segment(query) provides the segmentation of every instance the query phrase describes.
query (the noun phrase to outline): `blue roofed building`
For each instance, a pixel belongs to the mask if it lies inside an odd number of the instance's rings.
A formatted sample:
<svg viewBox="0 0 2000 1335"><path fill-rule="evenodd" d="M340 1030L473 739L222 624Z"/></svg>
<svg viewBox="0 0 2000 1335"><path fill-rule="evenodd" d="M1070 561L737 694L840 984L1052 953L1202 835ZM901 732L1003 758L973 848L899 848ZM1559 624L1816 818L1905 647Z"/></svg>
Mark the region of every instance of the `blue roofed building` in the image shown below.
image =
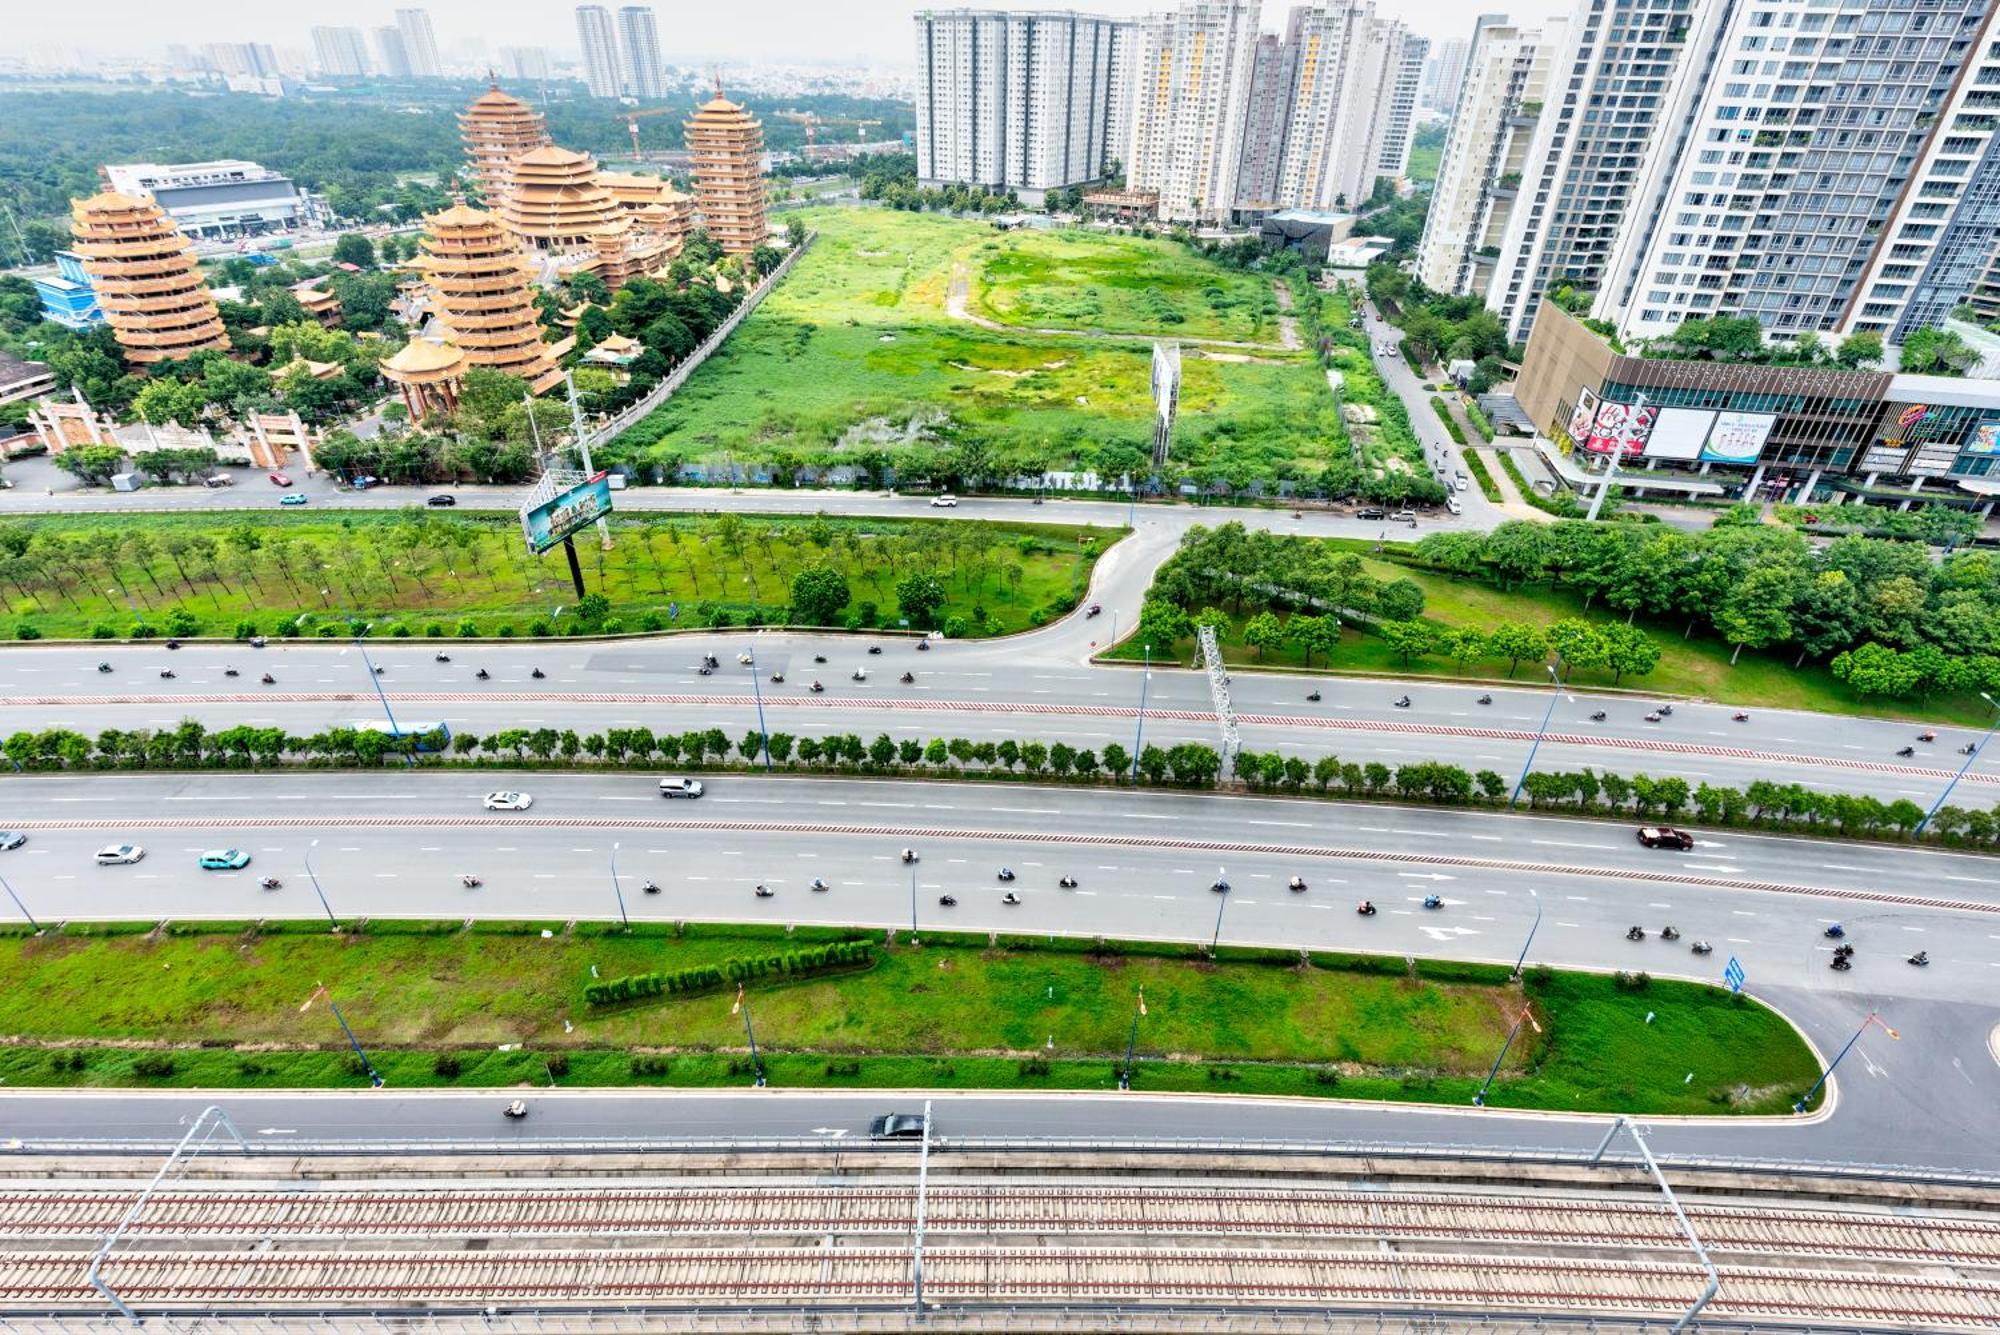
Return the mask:
<svg viewBox="0 0 2000 1335"><path fill-rule="evenodd" d="M31 280L41 298L44 318L73 329L88 329L104 322L93 285L83 268L81 258L72 251L61 251L56 254L57 275L36 277Z"/></svg>

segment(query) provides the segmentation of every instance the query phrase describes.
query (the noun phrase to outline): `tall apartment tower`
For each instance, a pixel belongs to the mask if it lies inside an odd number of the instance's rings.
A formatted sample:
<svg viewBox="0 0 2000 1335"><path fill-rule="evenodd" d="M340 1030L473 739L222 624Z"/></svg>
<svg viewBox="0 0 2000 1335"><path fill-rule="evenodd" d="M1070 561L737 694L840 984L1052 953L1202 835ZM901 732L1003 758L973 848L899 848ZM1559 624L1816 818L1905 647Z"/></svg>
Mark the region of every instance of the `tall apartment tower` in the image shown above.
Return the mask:
<svg viewBox="0 0 2000 1335"><path fill-rule="evenodd" d="M412 76L419 78L440 78L443 72L433 28L428 11L421 8L402 8L394 12L396 27L400 31Z"/></svg>
<svg viewBox="0 0 2000 1335"><path fill-rule="evenodd" d="M762 126L739 105L723 98L718 88L715 98L701 106L685 126L685 141L691 157L698 205L709 235L730 254L747 254L768 238L767 199L762 173Z"/></svg>
<svg viewBox="0 0 2000 1335"><path fill-rule="evenodd" d="M1126 171L1130 187L1158 190L1160 217L1170 220L1204 220L1225 217L1238 195L1236 182L1258 26L1258 0L1184 0L1176 9L1140 19L1134 46L1132 124Z"/></svg>
<svg viewBox="0 0 2000 1335"><path fill-rule="evenodd" d="M617 13L619 42L623 56L624 92L631 97L653 100L664 98L667 92L660 55L655 16L653 8L641 6L624 6Z"/></svg>
<svg viewBox="0 0 2000 1335"><path fill-rule="evenodd" d="M1371 149L1372 177L1398 179L1407 174L1422 75L1430 45L1429 40L1412 34L1398 21L1380 35L1384 46L1383 99L1378 103ZM1366 184L1372 191L1373 179Z"/></svg>
<svg viewBox="0 0 2000 1335"><path fill-rule="evenodd" d="M615 99L621 95L622 80L616 32L610 12L603 5L585 5L576 7L575 14L588 87L592 97Z"/></svg>
<svg viewBox="0 0 2000 1335"><path fill-rule="evenodd" d="M1239 210L1260 211L1281 207L1278 189L1293 89L1297 76L1298 45L1271 33L1258 36L1252 60L1238 170L1236 204Z"/></svg>
<svg viewBox="0 0 2000 1335"><path fill-rule="evenodd" d="M502 71L509 79L535 82L546 81L550 75L550 63L547 49L540 47L507 46L500 48Z"/></svg>
<svg viewBox="0 0 2000 1335"><path fill-rule="evenodd" d="M1496 15L1479 19L1469 44L1457 106L1446 140L1415 265L1416 275L1432 290L1453 295L1484 294L1520 191L1531 141L1547 95L1551 47L1560 47L1563 18L1551 19L1540 29L1518 27Z"/></svg>
<svg viewBox="0 0 2000 1335"><path fill-rule="evenodd" d="M1470 52L1471 43L1467 39L1455 38L1439 42L1430 52L1423 74L1423 83L1420 95L1421 105L1448 113L1455 108ZM1475 23L1475 33L1480 25L1506 22L1506 15L1481 15Z"/></svg>
<svg viewBox="0 0 2000 1335"><path fill-rule="evenodd" d="M314 26L310 31L317 68L322 75L330 77L364 77L370 71L364 36L360 28L348 27Z"/></svg>
<svg viewBox="0 0 2000 1335"><path fill-rule="evenodd" d="M966 183L1014 190L1031 203L1040 203L1047 192L1103 178L1123 155L1119 91L1135 25L1077 12L919 11L914 17L918 74L916 147L918 177L926 184Z"/></svg>
<svg viewBox="0 0 2000 1335"><path fill-rule="evenodd" d="M1936 134L1942 113L1976 82L1963 76L1979 64L1978 40L1990 17L1986 0L1839 0L1807 8L1792 0L1734 0L1699 17L1634 193L1634 200L1594 308L1631 337L1657 337L1691 316L1752 315L1775 337L1838 329L1893 213L1925 204L1922 215L1895 225L1905 236L1882 251L1882 266L1901 276L1876 278L1870 327L1891 332L1935 244L1961 212L1977 231L1982 252L1997 222L1992 197L1968 210L1993 133ZM1975 253L1931 324L1962 297L1984 256Z"/></svg>
<svg viewBox="0 0 2000 1335"><path fill-rule="evenodd" d="M376 29L374 34L378 66L388 78L408 78L412 76L412 68L402 29L392 26L384 26Z"/></svg>
<svg viewBox="0 0 2000 1335"><path fill-rule="evenodd" d="M214 299L201 277L194 249L152 198L109 192L72 202L73 247L95 292L98 305L130 364L141 366L185 357L201 349L228 350L230 346Z"/></svg>
<svg viewBox="0 0 2000 1335"><path fill-rule="evenodd" d="M1500 315L1511 339L1525 339L1542 297L1562 283L1593 294L1602 286L1612 250L1620 235L1648 146L1661 131L1659 119L1694 26L1715 23L1729 0L1581 0L1563 28L1561 47L1552 48L1547 102L1538 119L1520 186L1521 196L1509 219L1484 299Z"/></svg>

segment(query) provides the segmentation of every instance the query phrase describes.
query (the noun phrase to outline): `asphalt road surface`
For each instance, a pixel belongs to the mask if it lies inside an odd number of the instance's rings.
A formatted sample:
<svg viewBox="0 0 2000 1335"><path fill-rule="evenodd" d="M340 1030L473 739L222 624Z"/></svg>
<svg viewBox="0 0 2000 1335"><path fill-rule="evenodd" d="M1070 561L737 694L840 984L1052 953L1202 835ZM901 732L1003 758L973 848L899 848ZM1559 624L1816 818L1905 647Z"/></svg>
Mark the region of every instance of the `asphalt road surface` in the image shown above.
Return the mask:
<svg viewBox="0 0 2000 1335"><path fill-rule="evenodd" d="M1668 1127L1662 1146L1683 1151L1995 1167L1989 1115L2000 1084L1985 1038L2000 1016L2000 885L1980 858L1723 833L1682 854L1644 850L1615 826L1540 817L1196 795L813 780L722 778L697 802L663 802L648 776L290 775L14 780L6 818L30 835L26 846L0 855L0 871L38 918L312 916L321 911L303 862L310 841L319 885L339 915L611 918L613 842L626 910L636 917L907 926L914 892L918 928L1035 931L1337 948L1512 962L1527 943L1528 961L1714 979L1729 956L1743 962L1752 992L1783 1008L1829 1054L1875 1009L1902 1033L1897 1042L1871 1030L1843 1069L1841 1109L1824 1125ZM953 1096L959 1133L1411 1137L1565 1146L1591 1134L1568 1122L1482 1113L1476 1125L1325 1105L1216 1106L1183 1100L1079 1101ZM813 1126L856 1127L883 1095L754 1102L755 1116L727 1100L568 1094L543 1101L538 1135L658 1135L663 1117L681 1134L810 1134ZM269 1114L270 1125L345 1136L494 1135L498 1117L479 1099L382 1096L366 1106L299 1096ZM161 1134L158 1118L189 1101L165 1096L92 1101L34 1093L0 1102L0 1135ZM479 803L488 783L532 792L528 813L488 815ZM1823 927L1838 918L1858 948L1856 969L1834 974ZM236 873L199 871L198 852L226 845L251 853L252 865ZM92 849L129 840L149 849L136 866L95 867ZM1000 866L1014 869L1021 906L1001 904ZM1902 962L1921 947L1935 960L1926 970ZM1656 937L1668 921L1684 934L1679 944ZM1366 920L1352 910L1366 896L1380 911ZM904 846L920 853L913 874L898 859ZM256 889L263 873L284 880L277 892ZM1636 921L1650 931L1642 943L1622 935ZM1716 947L1706 958L1686 948L1699 937ZM485 881L468 891L455 878L468 870Z"/></svg>

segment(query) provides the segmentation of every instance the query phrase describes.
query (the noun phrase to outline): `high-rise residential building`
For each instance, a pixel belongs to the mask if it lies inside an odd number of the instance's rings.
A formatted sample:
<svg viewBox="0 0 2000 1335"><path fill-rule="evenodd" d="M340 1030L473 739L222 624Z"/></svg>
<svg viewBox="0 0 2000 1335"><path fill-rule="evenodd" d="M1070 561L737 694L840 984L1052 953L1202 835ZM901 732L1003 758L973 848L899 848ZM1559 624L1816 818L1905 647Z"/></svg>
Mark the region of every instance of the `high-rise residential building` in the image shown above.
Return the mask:
<svg viewBox="0 0 2000 1335"><path fill-rule="evenodd" d="M1471 44L1468 39L1454 38L1439 42L1430 51L1424 68L1420 93L1421 104L1429 108L1449 112L1454 109L1463 79ZM1475 21L1475 31L1483 24L1506 22L1506 15L1488 14Z"/></svg>
<svg viewBox="0 0 2000 1335"><path fill-rule="evenodd" d="M610 11L601 5L585 5L576 7L575 14L585 69L586 82L592 97L616 98L621 95L623 83L616 32Z"/></svg>
<svg viewBox="0 0 2000 1335"><path fill-rule="evenodd" d="M378 66L387 77L407 79L412 76L412 66L401 29L393 26L384 26L376 29L374 34Z"/></svg>
<svg viewBox="0 0 2000 1335"><path fill-rule="evenodd" d="M918 178L926 184L962 183L1012 189L1033 204L1049 191L1103 178L1122 157L1118 90L1134 29L1132 23L1072 12L920 11L914 16L918 75L916 147Z"/></svg>
<svg viewBox="0 0 2000 1335"><path fill-rule="evenodd" d="M1224 218L1235 202L1249 85L1258 32L1258 0L1185 0L1173 11L1144 16L1138 23L1132 66L1132 124L1125 168L1129 187L1159 191L1159 216L1172 221Z"/></svg>
<svg viewBox="0 0 2000 1335"><path fill-rule="evenodd" d="M201 47L198 59L202 67L224 75L241 75L262 78L276 77L280 71L274 48L266 43L209 43Z"/></svg>
<svg viewBox="0 0 2000 1335"><path fill-rule="evenodd" d="M1278 185L1297 67L1298 45L1273 34L1259 35L1252 58L1239 161L1235 204L1239 210L1264 211L1280 207Z"/></svg>
<svg viewBox="0 0 2000 1335"><path fill-rule="evenodd" d="M443 72L433 28L428 10L420 8L404 8L394 11L395 23L401 35L411 74L418 78L440 78Z"/></svg>
<svg viewBox="0 0 2000 1335"><path fill-rule="evenodd" d="M1634 185L1650 142L1660 133L1659 117L1692 30L1731 6L1728 0L1581 0L1562 30L1560 47L1551 46L1548 98L1539 115L1519 187L1521 194L1509 217L1485 296L1487 305L1501 315L1511 339L1525 338L1543 296L1562 284L1592 294L1602 286L1611 253L1625 225Z"/></svg>
<svg viewBox="0 0 2000 1335"><path fill-rule="evenodd" d="M1974 110L1963 132L1938 133L1939 122L1968 114L1963 98L1978 81L1961 78L1991 17L1984 0L1840 0L1805 8L1793 0L1737 0L1699 13L1593 310L1632 337L1660 336L1690 317L1750 315L1778 338L1835 331L1851 307L1873 252L1881 259L1864 303L1868 327L1890 334L1955 224L1977 233L1972 247L1930 274L1929 313L1921 323L1936 323L1970 288L1999 219L1991 180L1977 203L1991 139L1990 117ZM1893 220L1897 240L1878 246Z"/></svg>
<svg viewBox="0 0 2000 1335"><path fill-rule="evenodd" d="M1415 262L1415 274L1432 290L1455 295L1484 294L1511 215L1518 202L1530 144L1547 95L1551 48L1561 46L1562 17L1549 20L1540 28L1523 28L1495 15L1480 18L1469 46L1458 105L1450 126Z"/></svg>
<svg viewBox="0 0 2000 1335"><path fill-rule="evenodd" d="M739 105L725 99L718 88L716 97L701 106L685 126L685 141L691 157L698 205L709 235L729 253L748 254L768 237L767 199L762 166L763 146L761 125Z"/></svg>
<svg viewBox="0 0 2000 1335"><path fill-rule="evenodd" d="M634 98L656 100L666 97L666 84L660 56L654 10L643 6L624 6L617 13L618 36L623 58L623 92Z"/></svg>
<svg viewBox="0 0 2000 1335"><path fill-rule="evenodd" d="M183 358L201 349L229 350L230 344L215 301L201 277L194 248L152 198L107 191L86 200L72 200L72 235L102 312L130 363L142 365Z"/></svg>
<svg viewBox="0 0 2000 1335"><path fill-rule="evenodd" d="M527 153L550 144L543 116L518 99L502 91L496 84L474 101L458 119L471 175L477 180L482 202L490 209L498 209L513 184L513 164Z"/></svg>
<svg viewBox="0 0 2000 1335"><path fill-rule="evenodd" d="M1407 173L1422 74L1430 44L1398 22L1379 28L1375 38L1383 47L1382 95L1377 107L1370 155L1372 177L1399 180ZM1357 198L1365 198L1375 181L1370 180Z"/></svg>
<svg viewBox="0 0 2000 1335"><path fill-rule="evenodd" d="M365 77L370 71L364 36L359 28L349 27L315 26L310 31L317 69L321 75L329 77Z"/></svg>
<svg viewBox="0 0 2000 1335"><path fill-rule="evenodd" d="M550 78L550 61L547 49L538 47L502 46L499 51L502 71L508 79L540 82Z"/></svg>
<svg viewBox="0 0 2000 1335"><path fill-rule="evenodd" d="M1275 183L1257 202L1265 206L1322 209L1356 207L1371 194L1378 177L1400 177L1406 170L1426 41L1411 35L1401 23L1380 18L1368 0L1318 0L1291 10L1284 39L1260 38L1249 85L1241 168L1259 179L1238 182L1238 205L1249 208L1274 166Z"/></svg>

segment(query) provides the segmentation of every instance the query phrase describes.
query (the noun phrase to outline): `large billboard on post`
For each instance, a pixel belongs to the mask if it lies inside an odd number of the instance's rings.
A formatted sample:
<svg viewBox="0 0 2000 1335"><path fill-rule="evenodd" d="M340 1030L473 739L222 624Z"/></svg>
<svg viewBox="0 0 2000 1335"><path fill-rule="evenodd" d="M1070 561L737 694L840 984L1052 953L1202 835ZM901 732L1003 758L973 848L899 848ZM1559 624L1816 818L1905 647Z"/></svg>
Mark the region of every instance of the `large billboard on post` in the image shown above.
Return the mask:
<svg viewBox="0 0 2000 1335"><path fill-rule="evenodd" d="M1755 464L1777 420L1773 414L1724 411L1719 413L1700 455L1702 461L1741 465Z"/></svg>
<svg viewBox="0 0 2000 1335"><path fill-rule="evenodd" d="M1651 407L1606 400L1600 404L1588 438L1582 442L1589 451L1602 454L1615 453L1622 457L1637 456L1642 452L1658 412Z"/></svg>
<svg viewBox="0 0 2000 1335"><path fill-rule="evenodd" d="M1645 456L1650 459L1692 461L1697 459L1717 415L1714 411L1682 408L1667 408L1662 410L1646 445Z"/></svg>
<svg viewBox="0 0 2000 1335"><path fill-rule="evenodd" d="M611 490L606 472L600 472L560 491L550 498L528 506L520 512L528 549L535 554L545 553L574 533L609 515L612 509Z"/></svg>

